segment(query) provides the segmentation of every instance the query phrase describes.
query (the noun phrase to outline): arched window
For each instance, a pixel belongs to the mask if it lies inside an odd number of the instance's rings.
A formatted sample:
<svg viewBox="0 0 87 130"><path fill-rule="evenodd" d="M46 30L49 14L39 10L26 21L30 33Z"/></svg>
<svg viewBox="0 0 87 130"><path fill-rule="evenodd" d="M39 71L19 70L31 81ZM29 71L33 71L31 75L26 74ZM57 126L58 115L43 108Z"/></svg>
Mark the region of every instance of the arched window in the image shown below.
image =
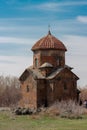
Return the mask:
<svg viewBox="0 0 87 130"><path fill-rule="evenodd" d="M57 65L60 66L61 66L62 57L60 55L57 59Z"/></svg>
<svg viewBox="0 0 87 130"><path fill-rule="evenodd" d="M59 65L59 57L57 60L57 65Z"/></svg>
<svg viewBox="0 0 87 130"><path fill-rule="evenodd" d="M26 92L29 92L29 86L27 84L26 88Z"/></svg>
<svg viewBox="0 0 87 130"><path fill-rule="evenodd" d="M59 57L59 66L61 66L62 58L63 57Z"/></svg>
<svg viewBox="0 0 87 130"><path fill-rule="evenodd" d="M38 67L38 59L36 57L35 62L35 67Z"/></svg>
<svg viewBox="0 0 87 130"><path fill-rule="evenodd" d="M67 90L67 85L65 81L64 84L64 90Z"/></svg>

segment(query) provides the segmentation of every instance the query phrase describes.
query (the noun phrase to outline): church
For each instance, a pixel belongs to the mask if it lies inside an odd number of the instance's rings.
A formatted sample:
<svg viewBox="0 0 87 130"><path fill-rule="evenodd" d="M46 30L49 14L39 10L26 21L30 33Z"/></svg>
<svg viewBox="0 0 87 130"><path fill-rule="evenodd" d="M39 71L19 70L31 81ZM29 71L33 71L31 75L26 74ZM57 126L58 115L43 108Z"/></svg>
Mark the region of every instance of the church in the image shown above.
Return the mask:
<svg viewBox="0 0 87 130"><path fill-rule="evenodd" d="M36 109L42 106L47 107L54 103L54 102L59 101L72 99L73 100L77 100L78 96L77 89L77 81L79 78L77 75L72 72L72 70L73 68L65 64L65 53L67 50L67 49L63 43L61 41L51 34L50 30L49 30L47 35L43 37L34 44L31 50L33 51L33 65L25 69L25 70L22 74L19 79L21 84L20 87L22 95L22 97L20 101L20 106L23 107L35 108Z"/></svg>

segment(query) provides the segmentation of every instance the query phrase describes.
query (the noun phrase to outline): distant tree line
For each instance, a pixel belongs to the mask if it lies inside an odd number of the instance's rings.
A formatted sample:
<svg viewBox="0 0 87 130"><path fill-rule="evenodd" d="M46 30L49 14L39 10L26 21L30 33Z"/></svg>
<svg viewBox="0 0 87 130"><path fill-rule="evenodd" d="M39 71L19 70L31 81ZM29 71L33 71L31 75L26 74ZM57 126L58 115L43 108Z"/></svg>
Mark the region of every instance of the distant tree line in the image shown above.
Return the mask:
<svg viewBox="0 0 87 130"><path fill-rule="evenodd" d="M20 85L19 81L17 77L13 77L7 76L8 77L0 76L0 107L6 107L17 106L19 101L21 97L20 89Z"/></svg>

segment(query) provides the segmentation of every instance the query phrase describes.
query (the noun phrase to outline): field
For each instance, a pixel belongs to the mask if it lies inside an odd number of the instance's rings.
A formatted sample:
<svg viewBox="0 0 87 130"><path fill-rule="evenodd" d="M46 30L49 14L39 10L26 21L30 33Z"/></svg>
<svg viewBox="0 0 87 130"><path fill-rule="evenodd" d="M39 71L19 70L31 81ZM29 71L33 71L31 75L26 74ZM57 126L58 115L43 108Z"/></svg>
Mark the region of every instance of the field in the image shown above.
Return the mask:
<svg viewBox="0 0 87 130"><path fill-rule="evenodd" d="M20 116L16 116L9 112L0 112L0 130L87 130L87 116L84 116L83 119L75 119L69 120L71 119L66 119L58 117L49 117L45 115L46 116L42 115L36 115L28 116L30 115L24 116L26 115Z"/></svg>

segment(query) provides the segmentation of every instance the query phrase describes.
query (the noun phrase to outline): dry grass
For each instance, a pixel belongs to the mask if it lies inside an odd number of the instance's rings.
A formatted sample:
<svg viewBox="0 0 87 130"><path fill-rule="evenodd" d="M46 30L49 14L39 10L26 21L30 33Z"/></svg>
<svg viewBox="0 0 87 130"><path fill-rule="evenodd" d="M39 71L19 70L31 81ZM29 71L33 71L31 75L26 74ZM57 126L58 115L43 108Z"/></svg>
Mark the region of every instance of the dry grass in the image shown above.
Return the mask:
<svg viewBox="0 0 87 130"><path fill-rule="evenodd" d="M31 114L31 119L33 119L37 120L41 119L42 116L39 114L33 114L32 116Z"/></svg>
<svg viewBox="0 0 87 130"><path fill-rule="evenodd" d="M47 109L46 113L49 115L60 115L61 117L70 118L81 118L82 114L87 112L85 111L87 110L83 110L85 109L81 106L79 106L79 104L71 100L67 101L68 102L64 101L60 102L55 102L51 107Z"/></svg>
<svg viewBox="0 0 87 130"><path fill-rule="evenodd" d="M83 115L87 115L87 108L83 108Z"/></svg>
<svg viewBox="0 0 87 130"><path fill-rule="evenodd" d="M55 105L53 105L47 109L45 113L50 116L59 116L60 114L59 110L56 106L55 108Z"/></svg>
<svg viewBox="0 0 87 130"><path fill-rule="evenodd" d="M80 98L82 101L82 102L86 100L87 100L87 88L83 88L85 89L82 89L80 94Z"/></svg>
<svg viewBox="0 0 87 130"><path fill-rule="evenodd" d="M34 115L28 116L30 115L15 116L15 118L11 112L10 114L8 110L8 112L3 111L5 112L0 112L0 130L87 130L87 116L83 117L83 119L78 119L80 120L73 119L73 120L61 118L58 116L56 116L56 118L45 115Z"/></svg>

